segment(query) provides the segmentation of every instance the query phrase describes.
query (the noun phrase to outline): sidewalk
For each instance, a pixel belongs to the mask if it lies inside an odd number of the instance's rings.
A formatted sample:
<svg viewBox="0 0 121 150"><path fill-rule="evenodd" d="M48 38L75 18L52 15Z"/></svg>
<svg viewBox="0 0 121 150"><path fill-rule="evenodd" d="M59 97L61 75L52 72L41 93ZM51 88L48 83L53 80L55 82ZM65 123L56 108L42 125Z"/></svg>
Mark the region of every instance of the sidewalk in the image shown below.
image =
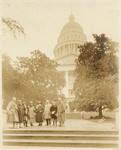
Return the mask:
<svg viewBox="0 0 121 150"><path fill-rule="evenodd" d="M38 124L36 123L33 124L35 125L30 127L26 127L18 128L22 130L22 129L26 130L24 129L28 130L33 129L31 130L35 129L35 130L37 129L46 130L44 129L49 130L54 130L52 129L57 130L117 130L117 128L115 122L105 122L107 121L101 122L96 121L98 120L94 121L90 120L72 119L68 119L65 121L65 125L60 127L61 126L55 126L49 125L51 126L45 126L46 123L44 121L42 126L38 126ZM8 126L11 127L11 125Z"/></svg>

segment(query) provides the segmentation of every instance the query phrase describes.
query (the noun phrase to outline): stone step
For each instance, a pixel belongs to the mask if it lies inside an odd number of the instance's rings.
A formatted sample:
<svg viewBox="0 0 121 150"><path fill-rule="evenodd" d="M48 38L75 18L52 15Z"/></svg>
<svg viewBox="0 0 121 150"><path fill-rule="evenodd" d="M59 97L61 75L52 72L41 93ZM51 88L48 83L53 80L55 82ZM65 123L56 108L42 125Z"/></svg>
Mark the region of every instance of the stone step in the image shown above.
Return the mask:
<svg viewBox="0 0 121 150"><path fill-rule="evenodd" d="M80 140L82 141L78 140L74 141L75 140L28 140L30 139L26 140L23 140L19 139L15 140L11 139L13 140L7 139L3 139L3 146L36 146L51 147L90 147L105 148L118 148L118 142L116 141L104 141L106 140L101 141L89 140L91 141L84 140Z"/></svg>
<svg viewBox="0 0 121 150"><path fill-rule="evenodd" d="M46 140L44 139L49 140L118 140L118 135L87 135L71 134L3 134L3 139L24 139L39 140Z"/></svg>
<svg viewBox="0 0 121 150"><path fill-rule="evenodd" d="M73 134L88 135L118 135L118 131L116 130L110 130L112 131L106 130L101 131L97 130L92 130L94 131L90 130L64 130L61 128L60 130L56 129L49 129L51 130L47 129L46 130L44 129L38 129L40 130L36 129L5 129L3 130L3 134Z"/></svg>

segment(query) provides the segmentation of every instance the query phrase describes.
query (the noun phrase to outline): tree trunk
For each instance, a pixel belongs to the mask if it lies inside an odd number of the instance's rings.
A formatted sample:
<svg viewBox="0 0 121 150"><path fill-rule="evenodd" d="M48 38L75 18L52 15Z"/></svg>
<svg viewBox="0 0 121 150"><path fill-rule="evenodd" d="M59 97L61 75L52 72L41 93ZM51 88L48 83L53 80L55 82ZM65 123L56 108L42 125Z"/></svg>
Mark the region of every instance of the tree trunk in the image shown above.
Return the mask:
<svg viewBox="0 0 121 150"><path fill-rule="evenodd" d="M99 106L99 118L102 118L103 117L102 112L102 106Z"/></svg>

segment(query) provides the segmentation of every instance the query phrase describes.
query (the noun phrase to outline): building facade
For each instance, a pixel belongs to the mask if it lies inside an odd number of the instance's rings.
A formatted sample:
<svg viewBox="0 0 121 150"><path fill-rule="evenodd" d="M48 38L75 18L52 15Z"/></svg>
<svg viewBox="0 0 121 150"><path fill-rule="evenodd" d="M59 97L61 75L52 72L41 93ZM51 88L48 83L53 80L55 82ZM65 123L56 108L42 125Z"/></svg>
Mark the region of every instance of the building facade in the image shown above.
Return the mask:
<svg viewBox="0 0 121 150"><path fill-rule="evenodd" d="M66 86L63 88L62 92L68 100L72 100L74 99L73 88L74 78L75 62L75 58L76 60L79 54L79 51L78 46L85 43L86 41L86 37L84 33L82 28L81 27L78 23L74 21L74 16L71 14L69 17L69 22L65 24L61 31L57 41L57 43L54 50L54 59L59 65L57 69L59 70L57 71L61 71L61 72L65 78L66 82Z"/></svg>

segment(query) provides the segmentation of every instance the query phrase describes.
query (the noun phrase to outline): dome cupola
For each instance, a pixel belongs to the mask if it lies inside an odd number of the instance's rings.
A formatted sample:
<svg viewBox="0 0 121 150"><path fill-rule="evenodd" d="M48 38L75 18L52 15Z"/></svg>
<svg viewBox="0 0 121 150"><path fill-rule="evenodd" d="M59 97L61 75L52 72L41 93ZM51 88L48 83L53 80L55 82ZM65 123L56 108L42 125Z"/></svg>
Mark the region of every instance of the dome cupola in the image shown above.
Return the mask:
<svg viewBox="0 0 121 150"><path fill-rule="evenodd" d="M75 19L74 15L71 14L69 17L69 21L74 21L74 17Z"/></svg>

